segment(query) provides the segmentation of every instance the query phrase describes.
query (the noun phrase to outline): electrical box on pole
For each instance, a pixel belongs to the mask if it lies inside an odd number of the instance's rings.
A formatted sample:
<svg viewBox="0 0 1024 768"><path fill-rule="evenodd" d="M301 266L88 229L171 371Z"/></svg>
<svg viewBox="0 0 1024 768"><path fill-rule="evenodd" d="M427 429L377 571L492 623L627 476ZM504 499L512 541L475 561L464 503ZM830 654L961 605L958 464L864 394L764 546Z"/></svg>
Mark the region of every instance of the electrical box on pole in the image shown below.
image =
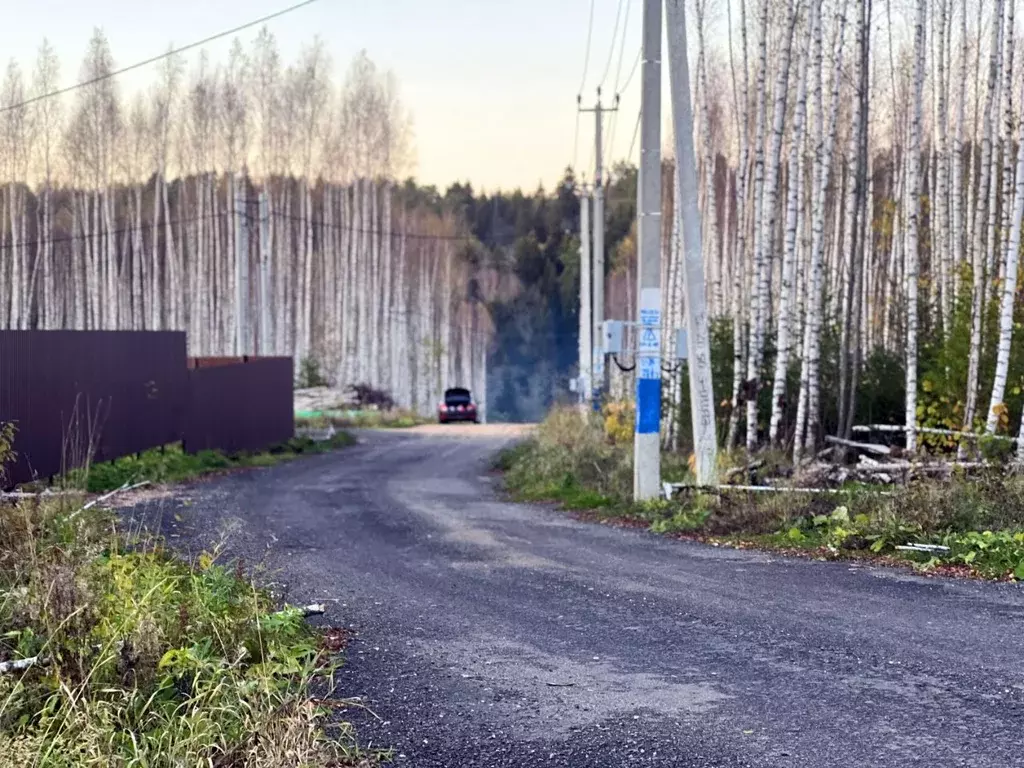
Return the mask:
<svg viewBox="0 0 1024 768"><path fill-rule="evenodd" d="M676 329L676 356L677 360L684 360L688 359L687 339L687 333L685 329Z"/></svg>
<svg viewBox="0 0 1024 768"><path fill-rule="evenodd" d="M623 353L624 322L617 320L605 320L602 324L602 340L603 348L605 353L615 355Z"/></svg>

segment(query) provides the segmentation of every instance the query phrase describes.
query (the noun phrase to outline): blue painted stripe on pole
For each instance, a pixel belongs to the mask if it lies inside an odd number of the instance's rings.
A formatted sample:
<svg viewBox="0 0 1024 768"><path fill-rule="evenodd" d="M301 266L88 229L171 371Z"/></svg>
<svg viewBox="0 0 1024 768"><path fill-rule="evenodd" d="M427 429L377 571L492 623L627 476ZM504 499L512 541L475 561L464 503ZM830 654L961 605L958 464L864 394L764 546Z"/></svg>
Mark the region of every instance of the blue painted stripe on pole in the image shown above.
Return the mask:
<svg viewBox="0 0 1024 768"><path fill-rule="evenodd" d="M661 378L639 378L637 382L637 399L636 434L646 434L657 433L660 428L661 390Z"/></svg>

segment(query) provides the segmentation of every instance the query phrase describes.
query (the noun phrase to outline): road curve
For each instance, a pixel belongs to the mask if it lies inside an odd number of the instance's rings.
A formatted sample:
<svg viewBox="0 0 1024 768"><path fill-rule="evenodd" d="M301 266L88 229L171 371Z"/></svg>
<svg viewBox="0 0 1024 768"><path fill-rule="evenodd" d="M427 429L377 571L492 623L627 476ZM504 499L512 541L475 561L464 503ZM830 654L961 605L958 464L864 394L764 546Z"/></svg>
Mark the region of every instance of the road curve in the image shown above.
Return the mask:
<svg viewBox="0 0 1024 768"><path fill-rule="evenodd" d="M342 680L344 694L363 697L374 715L356 712L361 739L375 746L395 748L395 764L425 768L681 766L685 767L970 766L974 768L1024 766L1024 592L1017 586L922 578L898 571L841 563L815 563L665 540L648 534L577 522L550 508L503 502L487 470L489 457L510 435L467 428L364 434L354 449L192 486L181 498L150 503L181 547L199 547L226 530L232 551L265 564L292 602L328 601L328 620L356 628Z"/></svg>

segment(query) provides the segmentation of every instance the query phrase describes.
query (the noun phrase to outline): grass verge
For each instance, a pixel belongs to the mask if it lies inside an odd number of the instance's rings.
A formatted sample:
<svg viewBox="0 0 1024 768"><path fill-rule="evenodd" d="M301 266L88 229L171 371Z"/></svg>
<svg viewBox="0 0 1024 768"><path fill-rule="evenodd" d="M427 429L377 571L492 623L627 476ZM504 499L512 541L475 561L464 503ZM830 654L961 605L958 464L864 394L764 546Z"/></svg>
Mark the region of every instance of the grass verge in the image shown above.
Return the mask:
<svg viewBox="0 0 1024 768"><path fill-rule="evenodd" d="M338 410L314 413L297 413L295 419L297 427L313 429L324 429L331 425L339 429L361 428L366 429L403 429L429 423L427 419L412 411L400 409L390 410Z"/></svg>
<svg viewBox="0 0 1024 768"><path fill-rule="evenodd" d="M146 480L157 483L171 483L180 482L212 473L236 469L271 466L303 456L321 454L354 444L354 438L346 432L337 432L330 439L318 441L305 437L298 437L264 452L227 454L219 451L201 451L195 454L184 453L180 444L149 450L134 456L123 457L109 462L95 463L84 469L71 471L64 480L64 484L74 488L82 488L92 493L102 493L129 484Z"/></svg>
<svg viewBox="0 0 1024 768"><path fill-rule="evenodd" d="M5 767L37 765L58 768L93 766L213 766L217 768L283 768L287 766L370 766L375 759L358 751L351 728L331 710L338 646L306 623L299 608L277 610L270 595L255 585L240 563L221 563L217 552L202 554L194 564L177 559L156 539L120 532L115 516L101 508L81 509L81 499L63 496L30 499L0 509L0 764Z"/></svg>
<svg viewBox="0 0 1024 768"><path fill-rule="evenodd" d="M533 437L505 451L496 459L496 468L503 471L507 488L516 499L555 501L594 520L648 528L656 533L738 547L758 547L818 558L869 558L878 562L909 565L922 570L993 579L1024 580L1024 479L1001 471L973 477L957 476L945 481L923 481L889 490L888 496L869 486L848 484L838 494L724 492L720 497L690 492L672 500L640 504L632 502L632 444L609 425L610 421L562 408L551 413ZM663 475L672 480L682 479L688 471L683 457L667 455L664 460ZM948 548L929 552L904 550L899 547L921 544Z"/></svg>

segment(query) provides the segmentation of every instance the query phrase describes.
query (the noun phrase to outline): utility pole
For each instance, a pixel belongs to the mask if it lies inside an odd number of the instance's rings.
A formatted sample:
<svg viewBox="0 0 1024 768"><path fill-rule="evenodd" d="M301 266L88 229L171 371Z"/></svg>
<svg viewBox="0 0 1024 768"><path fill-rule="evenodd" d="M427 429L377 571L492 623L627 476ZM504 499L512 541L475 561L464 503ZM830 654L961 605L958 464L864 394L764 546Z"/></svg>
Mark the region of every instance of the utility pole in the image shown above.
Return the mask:
<svg viewBox="0 0 1024 768"><path fill-rule="evenodd" d="M242 356L247 353L249 339L248 304L249 293L248 289L249 275L248 252L248 233L246 183L244 177L236 187L236 206L238 227L236 235L236 356Z"/></svg>
<svg viewBox="0 0 1024 768"><path fill-rule="evenodd" d="M661 324L660 252L661 228L661 158L660 151L662 0L643 0L642 39L641 154L638 181L638 327L635 440L634 445L634 500L656 499L660 491L660 426L661 392L660 328Z"/></svg>
<svg viewBox="0 0 1024 768"><path fill-rule="evenodd" d="M597 103L593 109L581 109L582 112L593 112L595 116L595 157L593 239L592 282L592 342L593 346L592 367L593 394L595 408L599 407L601 394L606 384L605 360L601 340L601 330L604 319L605 263L604 227L605 223L604 207L603 144L603 119L605 113L617 111L619 98L616 94L614 108L603 108L601 101L601 89L597 88Z"/></svg>
<svg viewBox="0 0 1024 768"><path fill-rule="evenodd" d="M692 422L697 481L700 486L717 485L717 438L710 357L709 324L706 307L705 285L701 247L701 224L698 201L695 155L693 143L693 119L687 53L685 0L665 0L670 72L670 88L675 139L676 171L680 198L677 202L676 215L680 217L682 235L686 323L690 353L688 369L689 373Z"/></svg>
<svg viewBox="0 0 1024 768"><path fill-rule="evenodd" d="M269 263L270 259L269 236L269 217L267 193L265 189L260 192L259 203L259 214L260 230L259 234L260 258L260 354L264 356L269 355L271 346L269 296Z"/></svg>
<svg viewBox="0 0 1024 768"><path fill-rule="evenodd" d="M591 305L591 289L592 285L590 235L590 195L584 186L581 190L580 203L580 262L579 315L579 401L584 410L591 400L592 368L594 341L592 334Z"/></svg>

